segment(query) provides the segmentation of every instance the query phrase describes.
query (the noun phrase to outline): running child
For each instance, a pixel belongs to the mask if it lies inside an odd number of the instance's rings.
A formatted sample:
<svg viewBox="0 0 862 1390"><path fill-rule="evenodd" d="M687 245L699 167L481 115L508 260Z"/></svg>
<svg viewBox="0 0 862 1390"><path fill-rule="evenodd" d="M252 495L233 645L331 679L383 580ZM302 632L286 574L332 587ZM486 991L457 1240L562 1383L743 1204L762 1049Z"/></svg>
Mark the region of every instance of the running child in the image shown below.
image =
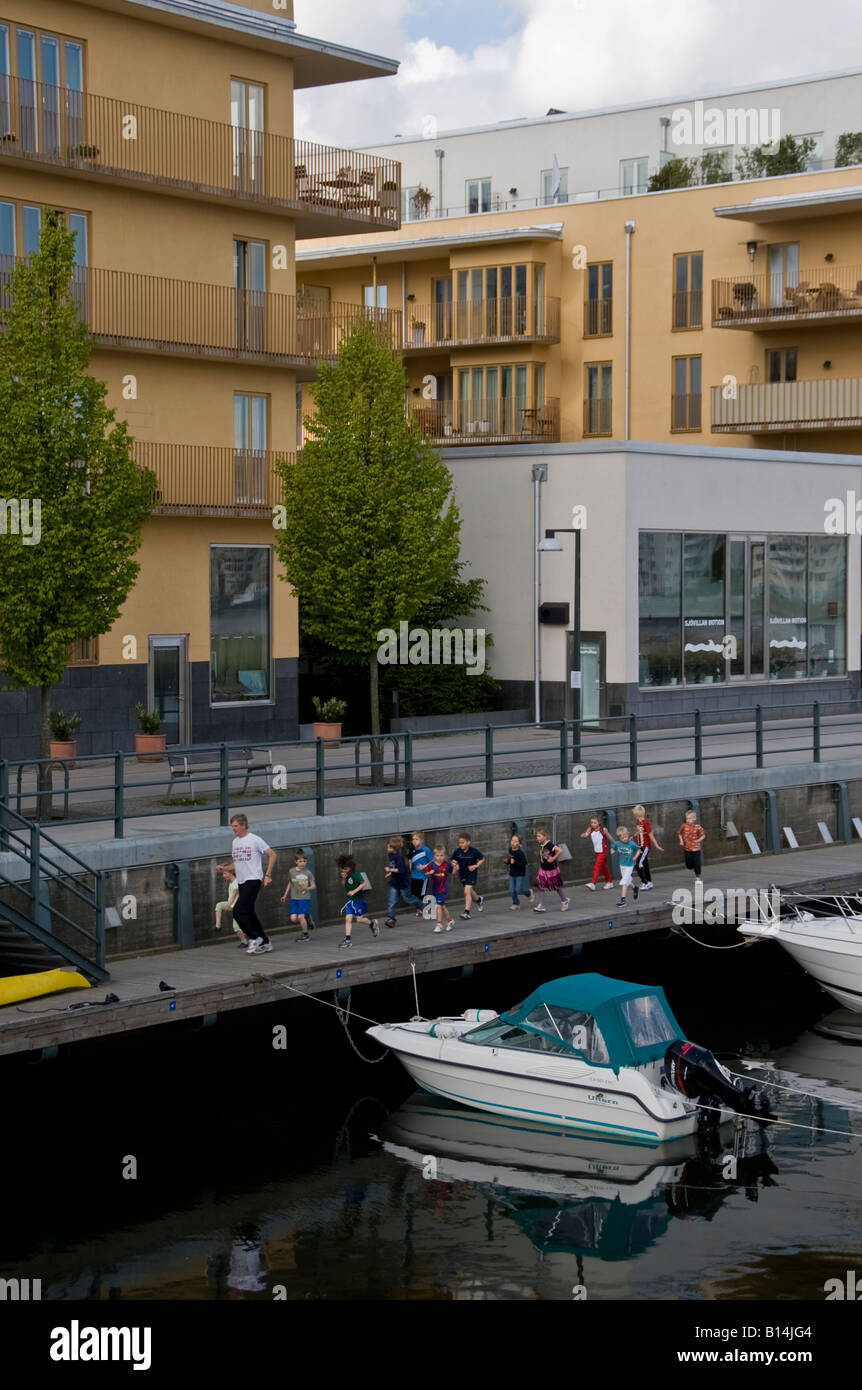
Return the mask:
<svg viewBox="0 0 862 1390"><path fill-rule="evenodd" d="M581 834L581 838L591 837L593 850L595 856L591 881L585 885L588 890L596 892L596 885L599 875L603 875L605 891L613 888L613 877L608 864L608 857L612 838L598 816L590 816L588 828Z"/></svg>
<svg viewBox="0 0 862 1390"><path fill-rule="evenodd" d="M460 882L464 890L465 909L461 914L462 919L470 920L472 903L475 897L477 909L481 914L484 906L484 897L476 892L478 870L485 862L481 852L471 844L471 836L466 832L462 832L458 838L458 849L453 853L451 861L453 868L458 869Z"/></svg>
<svg viewBox="0 0 862 1390"><path fill-rule="evenodd" d="M345 916L345 939L341 944L342 949L352 946L352 928L354 920L368 926L373 938L379 937L379 928L377 920L368 916L367 904L364 893L370 885L367 875L362 871L357 869L354 857L342 854L336 861L347 896L342 912Z"/></svg>
<svg viewBox="0 0 862 1390"><path fill-rule="evenodd" d="M621 895L616 906L625 906L628 887L632 884L632 878L634 870L640 859L642 852L635 841L630 838L629 831L626 827L618 827L616 840L612 842L611 851L618 856L620 868L620 887ZM633 896L636 902L639 892L639 886L633 885Z"/></svg>
<svg viewBox="0 0 862 1390"><path fill-rule="evenodd" d="M506 859L508 870L508 886L512 899L511 910L519 910L519 897L522 895L532 902L533 894L528 884L527 861L522 840L518 834L513 834L510 840L509 850Z"/></svg>
<svg viewBox="0 0 862 1390"><path fill-rule="evenodd" d="M232 864L218 866L217 871L222 877L228 887L228 897L223 901L215 904L215 928L218 932L221 928L221 918L224 911L232 912L238 898L239 889L234 868ZM248 947L248 939L238 924L234 920L232 929L239 937L239 948Z"/></svg>
<svg viewBox="0 0 862 1390"><path fill-rule="evenodd" d="M651 846L663 853L663 849L658 843L653 833L643 805L639 804L633 808L633 814L636 818L635 835L635 840L642 852L637 865L637 871L643 890L647 891L654 887L651 875L649 860L649 853Z"/></svg>
<svg viewBox="0 0 862 1390"><path fill-rule="evenodd" d="M416 916L422 916L421 903L424 896L429 894L429 887L426 875L426 866L433 863L433 854L425 843L424 833L415 829L411 834L411 890L413 894L420 902L420 908Z"/></svg>
<svg viewBox="0 0 862 1390"><path fill-rule="evenodd" d="M569 905L569 901L564 892L562 876L558 863L561 851L551 840L545 827L540 827L536 832L536 837L540 850L540 865L535 882L535 895L539 900L533 911L538 912L545 912L544 899L545 892L556 892L561 899L561 910L565 911Z"/></svg>
<svg viewBox="0 0 862 1390"><path fill-rule="evenodd" d="M678 834L679 842L684 851L685 867L693 871L695 877L695 883L702 882L702 858L701 847L706 837L705 829L696 821L696 812L691 809L685 812L685 822L679 827Z"/></svg>
<svg viewBox="0 0 862 1390"><path fill-rule="evenodd" d="M289 872L289 880L280 901L283 902L290 896L289 912L291 921L300 925L301 931L296 940L300 942L309 941L309 916L311 903L310 894L317 887L309 870L307 857L301 850L297 850L294 857L294 865Z"/></svg>
<svg viewBox="0 0 862 1390"><path fill-rule="evenodd" d="M387 927L392 928L396 926L395 912L399 898L418 910L421 916L422 905L421 898L410 892L410 873L403 852L404 844L402 836L394 836L387 843L387 864L384 870L389 890L386 923Z"/></svg>
<svg viewBox="0 0 862 1390"><path fill-rule="evenodd" d="M426 865L425 870L436 905L436 922L434 933L444 932L444 920L446 933L454 928L454 922L446 904L449 877L453 871L452 863L449 859L446 848L440 844L434 848L432 861Z"/></svg>

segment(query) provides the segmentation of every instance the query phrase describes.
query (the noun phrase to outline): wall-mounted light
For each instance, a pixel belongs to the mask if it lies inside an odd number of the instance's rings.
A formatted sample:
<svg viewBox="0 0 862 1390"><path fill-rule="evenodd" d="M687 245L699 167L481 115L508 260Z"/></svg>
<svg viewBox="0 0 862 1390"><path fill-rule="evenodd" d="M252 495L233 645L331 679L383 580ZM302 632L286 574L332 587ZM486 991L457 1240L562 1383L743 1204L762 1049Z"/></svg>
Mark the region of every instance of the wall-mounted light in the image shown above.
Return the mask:
<svg viewBox="0 0 862 1390"><path fill-rule="evenodd" d="M750 240L746 243L746 247L750 261L753 263L756 256L757 250L759 243L757 240Z"/></svg>
<svg viewBox="0 0 862 1390"><path fill-rule="evenodd" d="M412 391L413 396L418 396L420 393L420 388L418 387L414 387Z"/></svg>
<svg viewBox="0 0 862 1390"><path fill-rule="evenodd" d="M827 360L822 363L824 369L829 369L833 366L831 360Z"/></svg>
<svg viewBox="0 0 862 1390"><path fill-rule="evenodd" d="M407 296L408 301L412 301L411 302L415 300L415 294L411 293L410 292Z"/></svg>
<svg viewBox="0 0 862 1390"><path fill-rule="evenodd" d="M513 187L508 190L511 197L516 197L518 193L517 187Z"/></svg>
<svg viewBox="0 0 862 1390"><path fill-rule="evenodd" d="M835 260L834 254L830 252L826 254L824 258L826 262L831 263Z"/></svg>

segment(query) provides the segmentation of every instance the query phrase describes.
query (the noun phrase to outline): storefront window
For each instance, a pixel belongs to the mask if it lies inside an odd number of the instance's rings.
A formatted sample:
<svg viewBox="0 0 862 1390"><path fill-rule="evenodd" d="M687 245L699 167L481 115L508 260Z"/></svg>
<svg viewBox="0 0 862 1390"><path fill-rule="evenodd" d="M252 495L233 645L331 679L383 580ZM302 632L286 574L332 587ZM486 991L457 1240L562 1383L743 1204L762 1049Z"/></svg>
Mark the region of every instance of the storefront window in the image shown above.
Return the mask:
<svg viewBox="0 0 862 1390"><path fill-rule="evenodd" d="M639 685L677 685L681 678L681 538L679 533L641 532L639 554L640 632L639 661Z"/></svg>
<svg viewBox="0 0 862 1390"><path fill-rule="evenodd" d="M213 546L210 551L211 700L214 704L270 700L270 551L269 547Z"/></svg>
<svg viewBox="0 0 862 1390"><path fill-rule="evenodd" d="M845 571L846 557L845 543L839 538L811 536L809 540L808 572L809 576L809 608L810 676L823 676L844 675L846 671L846 613L845 609L846 579Z"/></svg>
<svg viewBox="0 0 862 1390"><path fill-rule="evenodd" d="M687 684L706 684L725 680L724 638L726 629L725 598L725 570L726 538L722 535L686 535L684 550L683 620L684 640L684 676Z"/></svg>
<svg viewBox="0 0 862 1390"><path fill-rule="evenodd" d="M779 536L769 540L768 579L769 626L769 673L771 679L799 679L807 674L806 574L807 538L798 536Z"/></svg>

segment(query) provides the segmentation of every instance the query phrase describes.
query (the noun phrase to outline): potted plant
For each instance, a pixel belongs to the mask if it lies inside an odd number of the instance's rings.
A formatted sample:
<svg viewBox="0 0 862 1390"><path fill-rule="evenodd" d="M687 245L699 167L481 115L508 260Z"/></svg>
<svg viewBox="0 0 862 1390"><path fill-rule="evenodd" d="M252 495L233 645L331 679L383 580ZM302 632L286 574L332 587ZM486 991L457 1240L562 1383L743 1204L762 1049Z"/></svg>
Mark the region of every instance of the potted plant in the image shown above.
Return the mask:
<svg viewBox="0 0 862 1390"><path fill-rule="evenodd" d="M50 758L65 762L69 767L74 767L74 761L77 755L77 740L75 736L81 724L81 715L77 713L67 714L59 710L51 714L51 730L53 737L50 742Z"/></svg>
<svg viewBox="0 0 862 1390"><path fill-rule="evenodd" d="M430 190L420 184L413 193L411 200L417 220L427 217L433 196Z"/></svg>
<svg viewBox="0 0 862 1390"><path fill-rule="evenodd" d="M157 710L148 710L139 701L134 708L138 719L139 731L135 735L135 754L139 762L160 761L159 754L165 752L166 736L161 730L161 718Z"/></svg>
<svg viewBox="0 0 862 1390"><path fill-rule="evenodd" d="M336 698L331 698L322 702L319 697L314 696L312 702L316 718L313 724L313 738L323 738L328 746L337 746L341 735L343 718L347 708L346 702Z"/></svg>
<svg viewBox="0 0 862 1390"><path fill-rule="evenodd" d="M426 326L425 322L413 317L411 321L413 337L413 345L418 346L424 344L425 338L425 332Z"/></svg>

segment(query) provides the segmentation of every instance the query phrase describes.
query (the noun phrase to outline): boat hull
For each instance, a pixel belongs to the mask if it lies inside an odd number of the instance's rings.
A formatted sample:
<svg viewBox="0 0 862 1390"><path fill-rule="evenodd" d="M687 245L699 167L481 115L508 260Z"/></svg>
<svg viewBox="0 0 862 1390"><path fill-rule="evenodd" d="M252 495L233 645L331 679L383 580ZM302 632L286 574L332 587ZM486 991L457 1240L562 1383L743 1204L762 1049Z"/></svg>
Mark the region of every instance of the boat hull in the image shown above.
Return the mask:
<svg viewBox="0 0 862 1390"><path fill-rule="evenodd" d="M841 934L825 934L820 923L802 923L798 926L782 924L778 925L745 924L738 929L744 935L773 939L828 993L844 1007L855 1013L862 1013L862 933L849 923L834 929Z"/></svg>

